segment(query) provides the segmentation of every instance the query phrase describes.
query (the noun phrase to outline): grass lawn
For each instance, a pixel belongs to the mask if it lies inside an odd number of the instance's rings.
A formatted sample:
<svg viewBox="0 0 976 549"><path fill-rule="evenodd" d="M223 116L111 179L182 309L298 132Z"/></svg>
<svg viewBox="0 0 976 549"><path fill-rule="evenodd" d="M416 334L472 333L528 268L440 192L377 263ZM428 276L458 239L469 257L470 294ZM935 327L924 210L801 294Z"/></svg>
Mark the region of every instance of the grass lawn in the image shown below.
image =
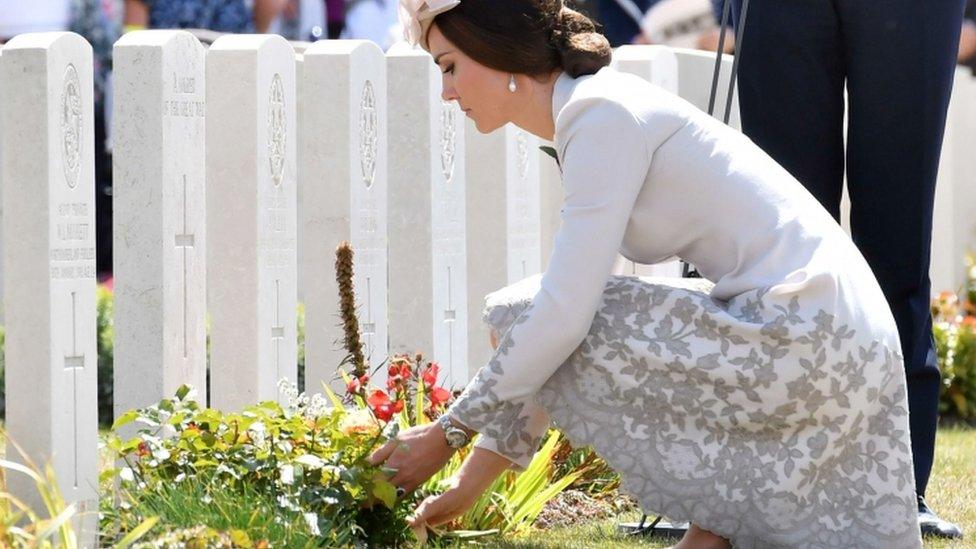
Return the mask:
<svg viewBox="0 0 976 549"><path fill-rule="evenodd" d="M941 428L938 434L936 450L936 461L928 489L927 501L931 507L943 517L956 523L965 531L967 537L960 541L926 541L925 548L953 548L976 547L976 428L956 427ZM576 527L535 531L522 537L503 541L491 541L490 546L514 549L545 548L628 548L632 547L661 548L671 545L674 541L627 538L616 533L616 523L618 518ZM637 521L641 516L637 514L620 517L620 521Z"/></svg>

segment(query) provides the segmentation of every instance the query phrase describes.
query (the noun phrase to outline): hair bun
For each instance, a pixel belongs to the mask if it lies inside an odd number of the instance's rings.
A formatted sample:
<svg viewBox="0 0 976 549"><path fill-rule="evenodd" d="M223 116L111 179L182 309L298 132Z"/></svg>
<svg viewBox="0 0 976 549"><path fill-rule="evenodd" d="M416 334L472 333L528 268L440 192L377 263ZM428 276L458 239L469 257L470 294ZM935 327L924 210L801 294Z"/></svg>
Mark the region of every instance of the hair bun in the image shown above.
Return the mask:
<svg viewBox="0 0 976 549"><path fill-rule="evenodd" d="M563 6L559 13L557 27L553 34L563 70L575 78L580 76L593 74L611 63L612 50L608 41L603 35L597 32L594 23L586 16L570 8Z"/></svg>

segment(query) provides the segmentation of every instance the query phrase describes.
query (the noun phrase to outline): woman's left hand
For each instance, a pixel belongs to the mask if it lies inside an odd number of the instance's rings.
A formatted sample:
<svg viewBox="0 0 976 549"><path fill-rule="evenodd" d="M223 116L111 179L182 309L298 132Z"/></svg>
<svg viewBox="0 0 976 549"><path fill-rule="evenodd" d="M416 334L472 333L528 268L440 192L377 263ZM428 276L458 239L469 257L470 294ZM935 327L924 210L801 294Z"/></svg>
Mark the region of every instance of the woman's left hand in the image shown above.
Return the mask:
<svg viewBox="0 0 976 549"><path fill-rule="evenodd" d="M393 485L403 489L403 493L409 493L425 482L447 464L455 450L448 446L443 430L436 422L410 428L402 432L394 439L389 441L371 455L368 460L373 465L382 464L397 471L390 481Z"/></svg>
<svg viewBox="0 0 976 549"><path fill-rule="evenodd" d="M408 521L409 526L414 529L421 528L426 525L435 526L446 523L462 515L470 509L482 494L484 490L479 487L467 486L454 477L450 488L440 494L427 497L418 506Z"/></svg>

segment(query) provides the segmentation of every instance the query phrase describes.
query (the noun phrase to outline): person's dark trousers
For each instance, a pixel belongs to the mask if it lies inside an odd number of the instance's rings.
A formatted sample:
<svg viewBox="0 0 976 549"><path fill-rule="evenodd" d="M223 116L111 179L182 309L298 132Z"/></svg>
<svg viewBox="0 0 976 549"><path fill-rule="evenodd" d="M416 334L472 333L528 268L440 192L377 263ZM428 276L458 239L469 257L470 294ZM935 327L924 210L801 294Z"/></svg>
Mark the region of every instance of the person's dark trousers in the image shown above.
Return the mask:
<svg viewBox="0 0 976 549"><path fill-rule="evenodd" d="M964 0L750 0L740 55L738 88L743 132L788 170L839 220L845 163L851 204L851 230L853 239L875 273L894 315L900 336L907 377L911 436L917 492L924 496L933 461L940 380L932 336L929 268L935 184L959 38ZM843 127L845 83L849 118L845 155ZM733 14L739 14L742 0L733 0Z"/></svg>

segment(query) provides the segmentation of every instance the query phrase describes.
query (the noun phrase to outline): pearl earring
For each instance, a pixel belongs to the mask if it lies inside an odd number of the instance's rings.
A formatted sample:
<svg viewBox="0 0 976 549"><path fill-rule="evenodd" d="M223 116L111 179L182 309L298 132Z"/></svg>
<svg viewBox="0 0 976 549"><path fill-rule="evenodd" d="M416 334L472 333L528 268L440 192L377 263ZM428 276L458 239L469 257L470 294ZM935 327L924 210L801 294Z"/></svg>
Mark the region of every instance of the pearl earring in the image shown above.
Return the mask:
<svg viewBox="0 0 976 549"><path fill-rule="evenodd" d="M515 93L517 89L516 80L515 81L515 76L513 73L510 78L510 82L509 83L508 88L510 92Z"/></svg>

